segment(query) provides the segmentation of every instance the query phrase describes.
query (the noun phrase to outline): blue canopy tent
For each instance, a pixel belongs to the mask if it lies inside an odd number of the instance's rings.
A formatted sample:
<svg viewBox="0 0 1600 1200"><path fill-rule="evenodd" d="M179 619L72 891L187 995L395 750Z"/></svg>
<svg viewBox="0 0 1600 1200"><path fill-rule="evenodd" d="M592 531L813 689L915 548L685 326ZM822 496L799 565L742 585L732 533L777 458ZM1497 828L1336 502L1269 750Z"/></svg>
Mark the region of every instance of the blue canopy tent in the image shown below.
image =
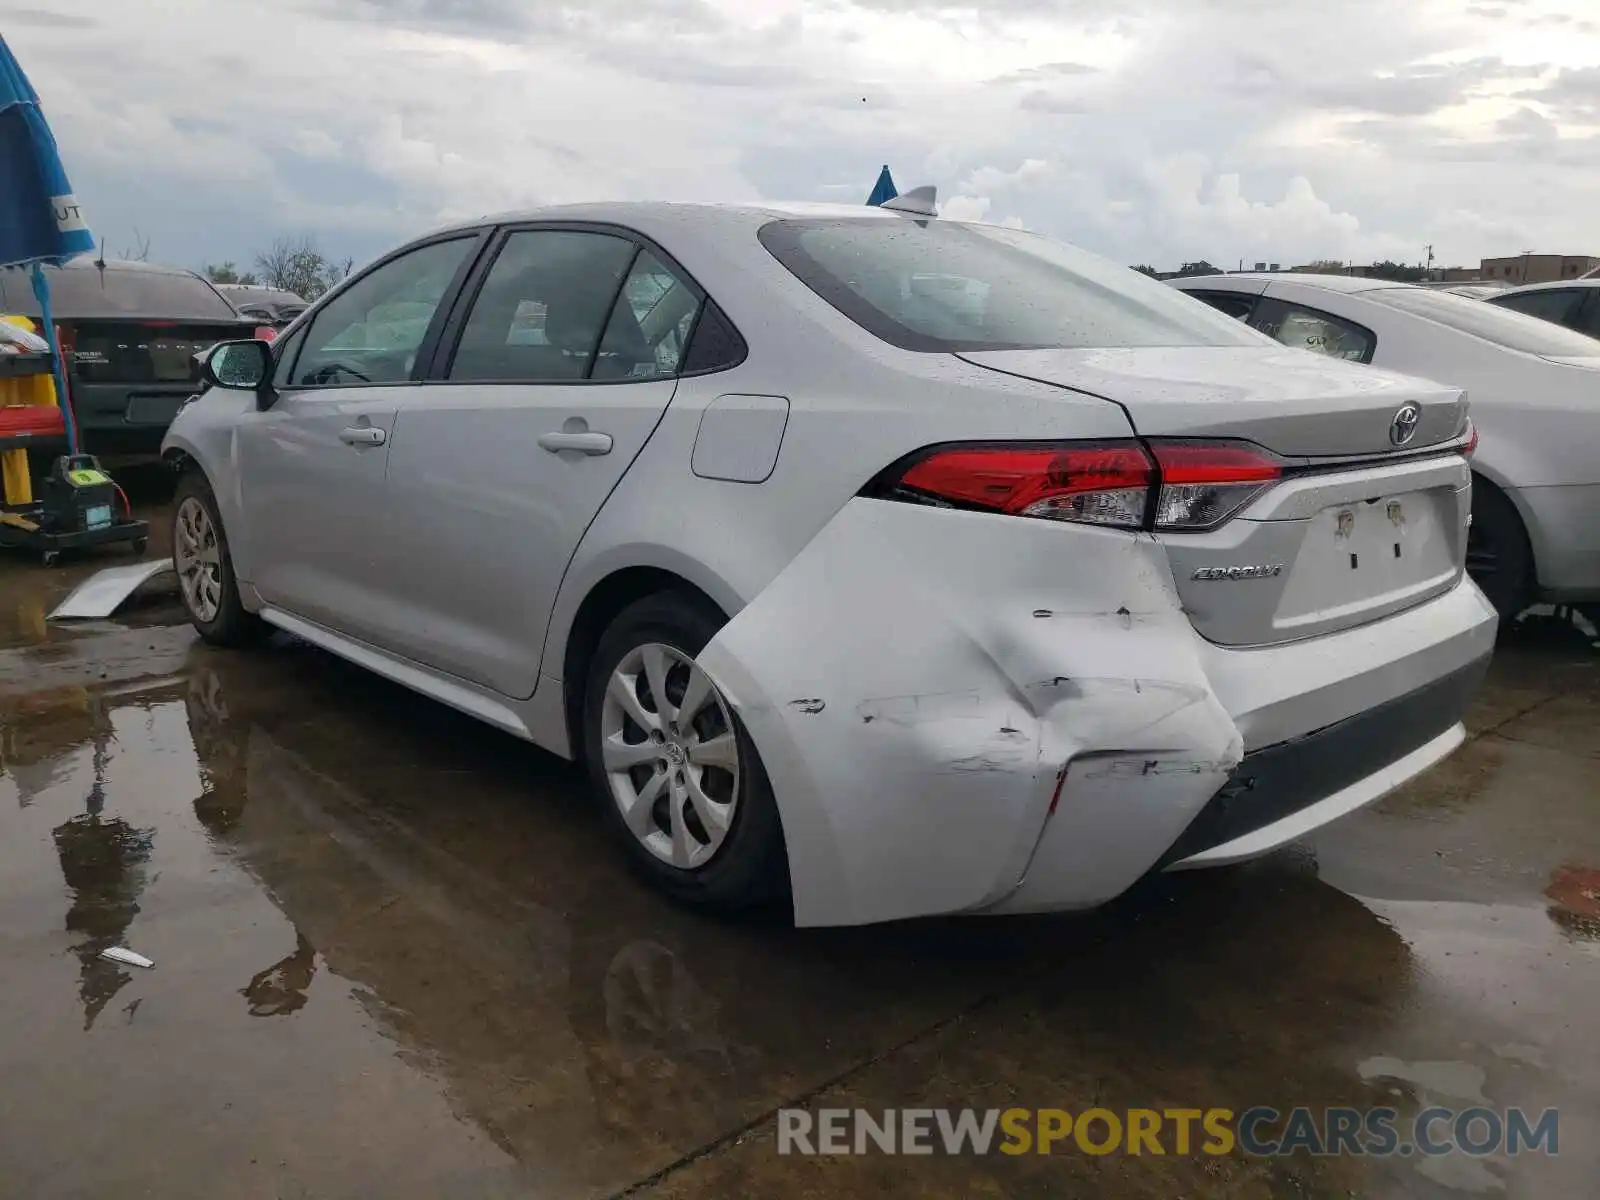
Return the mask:
<svg viewBox="0 0 1600 1200"><path fill-rule="evenodd" d="M57 342L47 280L41 268L45 264L55 265L94 249L94 238L84 221L61 162L57 145L40 109L39 98L0 35L0 267L32 267L32 288L40 303L45 336L50 343L58 402L61 406L71 455L78 453L77 436L68 396L61 353Z"/></svg>
<svg viewBox="0 0 1600 1200"><path fill-rule="evenodd" d="M888 166L884 165L873 188L866 201L867 206L878 206L897 197L898 192L893 180Z"/></svg>

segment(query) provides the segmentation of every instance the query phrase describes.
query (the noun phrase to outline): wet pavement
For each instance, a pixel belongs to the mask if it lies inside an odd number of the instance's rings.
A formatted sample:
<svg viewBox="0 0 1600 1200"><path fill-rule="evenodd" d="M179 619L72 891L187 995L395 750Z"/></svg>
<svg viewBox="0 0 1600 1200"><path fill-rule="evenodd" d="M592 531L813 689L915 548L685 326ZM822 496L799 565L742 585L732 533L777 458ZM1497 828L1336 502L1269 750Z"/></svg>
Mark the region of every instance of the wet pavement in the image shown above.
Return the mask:
<svg viewBox="0 0 1600 1200"><path fill-rule="evenodd" d="M1534 623L1506 637L1462 751L1412 786L1289 852L1246 868L1165 878L1095 914L794 932L771 914L728 923L690 916L648 893L623 870L569 765L289 641L246 655L197 644L161 582L125 616L92 626L46 629L42 613L107 556L56 570L0 559L0 1195L24 1197L494 1197L1453 1196L1596 1197L1600 1183L1600 651L1570 627ZM774 1150L777 1108L1036 1107L1469 1106L1560 1108L1560 1154L1480 1160L1198 1156L779 1157ZM151 971L98 958L119 944L154 959Z"/></svg>

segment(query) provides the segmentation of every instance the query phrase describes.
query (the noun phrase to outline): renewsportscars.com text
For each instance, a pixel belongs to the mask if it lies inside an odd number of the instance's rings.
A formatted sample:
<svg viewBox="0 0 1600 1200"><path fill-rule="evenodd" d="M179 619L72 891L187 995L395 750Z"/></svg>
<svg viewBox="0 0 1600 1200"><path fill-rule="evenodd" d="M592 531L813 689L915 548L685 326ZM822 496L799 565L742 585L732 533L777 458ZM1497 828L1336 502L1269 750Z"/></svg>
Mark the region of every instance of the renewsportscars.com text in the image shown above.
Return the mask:
<svg viewBox="0 0 1600 1200"><path fill-rule="evenodd" d="M1264 1105L1238 1111L1222 1108L1088 1109L1077 1112L1059 1108L963 1109L782 1109L777 1115L777 1153L828 1156L872 1154L927 1155L1045 1154L1224 1155L1238 1151L1255 1156L1315 1155L1412 1156L1559 1153L1559 1112L1549 1108L1534 1114L1518 1108L1429 1108L1405 1118L1394 1108L1297 1107L1285 1112Z"/></svg>

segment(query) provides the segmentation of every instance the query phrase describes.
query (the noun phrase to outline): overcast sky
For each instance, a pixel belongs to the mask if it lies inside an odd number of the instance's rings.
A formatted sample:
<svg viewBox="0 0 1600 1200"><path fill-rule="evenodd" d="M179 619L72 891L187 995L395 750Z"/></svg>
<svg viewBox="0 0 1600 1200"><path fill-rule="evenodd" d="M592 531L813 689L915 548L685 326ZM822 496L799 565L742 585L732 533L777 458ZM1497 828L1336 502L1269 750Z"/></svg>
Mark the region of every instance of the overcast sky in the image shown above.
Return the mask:
<svg viewBox="0 0 1600 1200"><path fill-rule="evenodd" d="M1524 250L1600 254L1600 10L1595 0L994 0L586 0L0 0L0 28L40 92L81 203L112 254L146 236L153 260L185 264L248 259L276 234L314 234L327 252L364 258L446 219L537 204L595 198L863 200L884 161L902 188L935 182L946 213L1023 224L1131 263L1419 259L1430 241L1442 265Z"/></svg>

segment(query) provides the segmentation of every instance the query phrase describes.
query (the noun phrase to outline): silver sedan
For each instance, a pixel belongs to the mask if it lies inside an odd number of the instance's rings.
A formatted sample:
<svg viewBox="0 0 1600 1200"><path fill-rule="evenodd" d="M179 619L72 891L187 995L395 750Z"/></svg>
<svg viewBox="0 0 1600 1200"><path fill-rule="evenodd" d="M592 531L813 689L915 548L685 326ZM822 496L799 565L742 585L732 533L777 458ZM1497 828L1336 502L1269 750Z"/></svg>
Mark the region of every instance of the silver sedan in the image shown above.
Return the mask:
<svg viewBox="0 0 1600 1200"><path fill-rule="evenodd" d="M939 913L1091 907L1150 873L1258 856L1377 798L1451 752L1494 639L1495 614L1464 573L1472 429L1461 390L1295 352L1135 272L1025 232L938 219L918 194L885 208L592 204L475 221L434 232L387 255L322 299L276 342L225 343L207 359L208 388L175 419L163 452L181 474L172 533L185 604L205 639L232 645L281 629L586 766L599 808L637 870L672 897L727 909L785 896L799 924L857 923Z"/></svg>

